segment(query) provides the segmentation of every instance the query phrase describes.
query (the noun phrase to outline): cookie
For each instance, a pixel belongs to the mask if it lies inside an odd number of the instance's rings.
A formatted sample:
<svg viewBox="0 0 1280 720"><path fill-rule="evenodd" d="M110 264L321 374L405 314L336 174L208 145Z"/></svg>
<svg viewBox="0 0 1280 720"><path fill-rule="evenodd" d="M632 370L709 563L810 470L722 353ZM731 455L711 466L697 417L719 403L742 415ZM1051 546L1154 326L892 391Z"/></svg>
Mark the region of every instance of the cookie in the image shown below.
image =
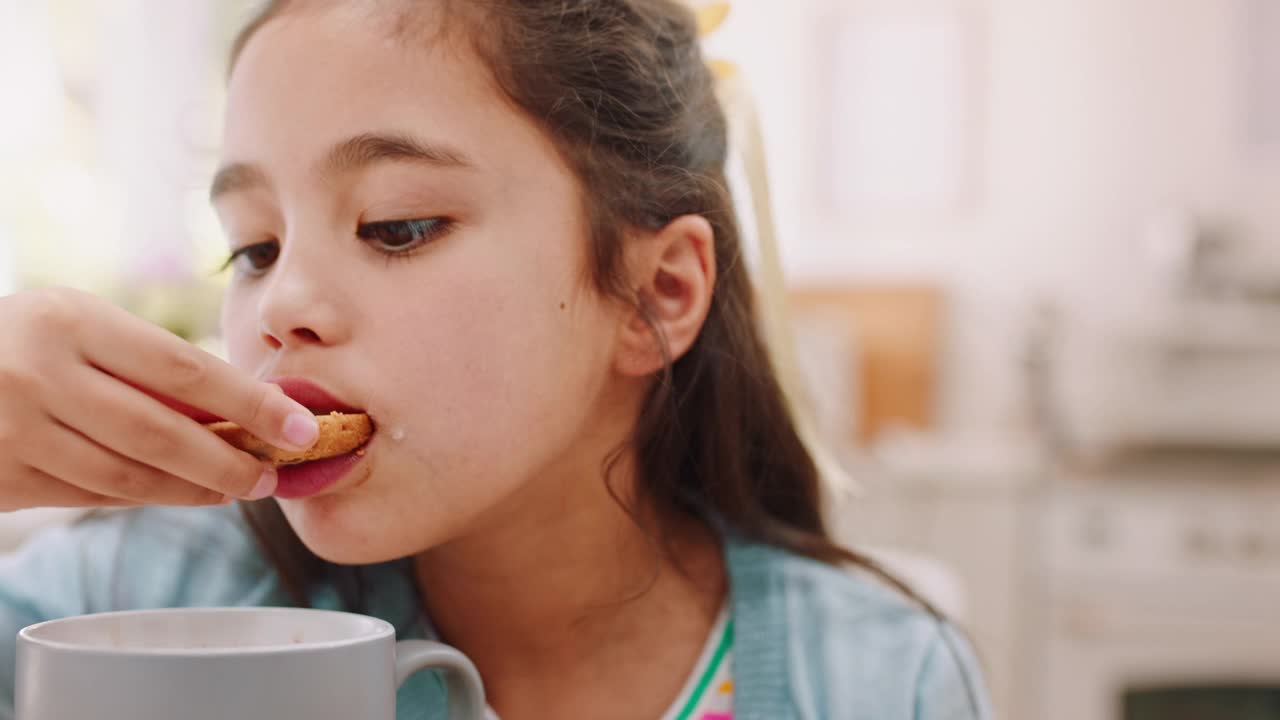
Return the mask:
<svg viewBox="0 0 1280 720"><path fill-rule="evenodd" d="M235 447L276 465L290 465L344 455L357 450L369 440L373 431L373 426L368 414L347 414L335 412L326 415L317 415L320 431L320 435L316 443L309 449L303 452L289 452L266 443L233 422L219 422L204 426Z"/></svg>

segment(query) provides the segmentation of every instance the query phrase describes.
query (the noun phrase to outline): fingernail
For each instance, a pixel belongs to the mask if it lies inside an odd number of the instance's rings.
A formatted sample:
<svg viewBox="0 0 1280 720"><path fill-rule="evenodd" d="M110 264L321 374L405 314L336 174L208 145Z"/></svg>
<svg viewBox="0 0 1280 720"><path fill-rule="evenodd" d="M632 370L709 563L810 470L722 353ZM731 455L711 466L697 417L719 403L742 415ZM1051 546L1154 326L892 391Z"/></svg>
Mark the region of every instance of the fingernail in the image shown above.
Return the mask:
<svg viewBox="0 0 1280 720"><path fill-rule="evenodd" d="M273 467L269 467L265 469L258 482L253 489L245 499L252 501L260 500L269 497L275 492L278 481L277 470Z"/></svg>
<svg viewBox="0 0 1280 720"><path fill-rule="evenodd" d="M319 434L319 426L315 416L310 413L295 413L289 415L283 427L284 438L299 449L304 449L311 446L316 440Z"/></svg>

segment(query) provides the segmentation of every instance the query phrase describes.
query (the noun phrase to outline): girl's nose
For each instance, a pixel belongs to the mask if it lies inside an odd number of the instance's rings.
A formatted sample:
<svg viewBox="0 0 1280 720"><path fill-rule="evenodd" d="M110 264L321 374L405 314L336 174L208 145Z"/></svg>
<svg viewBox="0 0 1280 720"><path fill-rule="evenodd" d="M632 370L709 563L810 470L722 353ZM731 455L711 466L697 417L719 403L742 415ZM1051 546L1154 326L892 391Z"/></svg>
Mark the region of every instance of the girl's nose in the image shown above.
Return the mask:
<svg viewBox="0 0 1280 720"><path fill-rule="evenodd" d="M261 296L258 310L260 336L274 349L294 349L309 346L330 346L340 344L349 338L351 325L341 308L352 306L341 301L341 284L338 278L331 276L337 263L314 252L308 253L283 251L267 281L268 285Z"/></svg>

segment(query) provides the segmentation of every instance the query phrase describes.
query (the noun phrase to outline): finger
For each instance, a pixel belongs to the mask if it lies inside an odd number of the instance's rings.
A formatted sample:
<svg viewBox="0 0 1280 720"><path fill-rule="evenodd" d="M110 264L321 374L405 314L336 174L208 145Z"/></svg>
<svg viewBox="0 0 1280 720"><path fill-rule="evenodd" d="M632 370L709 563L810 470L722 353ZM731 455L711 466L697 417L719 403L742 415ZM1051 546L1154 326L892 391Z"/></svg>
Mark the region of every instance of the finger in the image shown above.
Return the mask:
<svg viewBox="0 0 1280 720"><path fill-rule="evenodd" d="M209 412L154 391L150 389L122 378L117 379L154 398L170 408L202 424L218 422L226 420Z"/></svg>
<svg viewBox="0 0 1280 720"><path fill-rule="evenodd" d="M134 462L190 482L222 495L257 500L275 491L275 469L226 443L200 424L95 368L81 365L70 370L65 377L66 390L51 401L50 408L57 420L98 445ZM132 482L148 482L139 478Z"/></svg>
<svg viewBox="0 0 1280 720"><path fill-rule="evenodd" d="M50 422L50 431L42 433L41 446L32 465L44 473L97 495L134 503L181 506L222 504L224 495L115 453L60 423Z"/></svg>
<svg viewBox="0 0 1280 720"><path fill-rule="evenodd" d="M20 508L5 508L11 510L39 507L52 508L130 507L138 504L117 498L105 496L71 484L57 478L37 468L27 467L18 472L17 480L25 490L31 490L28 501Z"/></svg>
<svg viewBox="0 0 1280 720"><path fill-rule="evenodd" d="M161 328L109 305L100 311L108 315L99 321L82 323L82 351L89 362L107 373L178 404L195 413L201 411L236 423L263 440L286 450L305 450L315 443L319 431L315 417L307 408L287 397L277 386L254 380L242 371Z"/></svg>

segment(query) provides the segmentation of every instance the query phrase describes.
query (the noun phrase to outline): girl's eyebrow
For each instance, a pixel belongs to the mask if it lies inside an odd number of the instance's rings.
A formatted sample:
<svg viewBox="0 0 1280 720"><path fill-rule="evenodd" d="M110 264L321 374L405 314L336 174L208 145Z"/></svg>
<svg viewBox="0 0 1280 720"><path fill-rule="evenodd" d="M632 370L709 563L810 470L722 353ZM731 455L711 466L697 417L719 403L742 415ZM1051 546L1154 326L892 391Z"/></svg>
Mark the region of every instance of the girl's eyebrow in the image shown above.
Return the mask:
<svg viewBox="0 0 1280 720"><path fill-rule="evenodd" d="M450 169L474 169L475 165L465 153L446 145L428 142L400 133L365 133L337 143L326 154L318 169L322 175L335 175L348 173L381 162L412 162ZM247 163L232 163L218 170L213 180L210 192L211 202L226 194L270 186L268 175L258 166Z"/></svg>
<svg viewBox="0 0 1280 720"><path fill-rule="evenodd" d="M214 202L224 195L237 192L242 192L261 187L269 186L269 180L263 171L257 166L245 163L235 163L223 167L217 171L212 183L210 191L210 201Z"/></svg>
<svg viewBox="0 0 1280 720"><path fill-rule="evenodd" d="M337 144L330 150L321 166L322 174L341 174L360 169L379 162L392 161L406 161L427 164L442 168L463 169L474 168L474 164L463 152L445 145L423 141L405 134L395 133L366 133L351 138Z"/></svg>

